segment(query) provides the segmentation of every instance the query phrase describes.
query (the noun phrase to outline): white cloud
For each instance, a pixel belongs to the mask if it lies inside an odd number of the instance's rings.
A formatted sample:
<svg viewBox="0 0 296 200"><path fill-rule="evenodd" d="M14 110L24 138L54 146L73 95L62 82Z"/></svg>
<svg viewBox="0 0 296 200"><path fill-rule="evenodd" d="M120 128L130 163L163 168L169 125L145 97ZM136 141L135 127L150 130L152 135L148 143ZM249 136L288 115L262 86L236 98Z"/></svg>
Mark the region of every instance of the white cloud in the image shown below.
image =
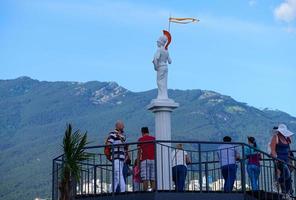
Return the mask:
<svg viewBox="0 0 296 200"><path fill-rule="evenodd" d="M286 28L285 29L286 32L295 34L296 32L296 28L291 26L290 26Z"/></svg>
<svg viewBox="0 0 296 200"><path fill-rule="evenodd" d="M283 21L289 23L295 20L296 18L296 0L285 0L284 2L279 5L279 6L275 8L274 13L275 18L281 21Z"/></svg>

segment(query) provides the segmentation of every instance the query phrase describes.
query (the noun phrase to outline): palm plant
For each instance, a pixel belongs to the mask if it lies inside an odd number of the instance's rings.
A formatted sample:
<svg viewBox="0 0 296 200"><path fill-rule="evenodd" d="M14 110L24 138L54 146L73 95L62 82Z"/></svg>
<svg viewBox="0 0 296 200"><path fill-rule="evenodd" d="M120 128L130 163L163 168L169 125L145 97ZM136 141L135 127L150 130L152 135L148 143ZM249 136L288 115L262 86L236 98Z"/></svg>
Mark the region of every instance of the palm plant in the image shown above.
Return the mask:
<svg viewBox="0 0 296 200"><path fill-rule="evenodd" d="M88 144L87 139L87 131L83 134L78 130L72 133L72 128L71 124L67 124L67 126L63 140L63 144L62 146L64 153L63 157L63 161L61 177L61 181L59 186L60 192L60 200L69 200L74 197L74 193L75 183L79 182L80 176L81 167L79 163L89 158L89 154L85 152L84 147Z"/></svg>

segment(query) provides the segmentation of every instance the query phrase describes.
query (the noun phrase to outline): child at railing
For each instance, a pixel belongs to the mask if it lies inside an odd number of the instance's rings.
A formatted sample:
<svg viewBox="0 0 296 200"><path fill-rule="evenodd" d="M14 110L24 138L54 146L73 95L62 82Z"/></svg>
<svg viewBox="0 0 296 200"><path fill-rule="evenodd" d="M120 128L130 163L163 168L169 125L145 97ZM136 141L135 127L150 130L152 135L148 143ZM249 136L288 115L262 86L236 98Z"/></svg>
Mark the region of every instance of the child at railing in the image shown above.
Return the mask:
<svg viewBox="0 0 296 200"><path fill-rule="evenodd" d="M139 160L135 159L133 169L133 191L140 191L141 180L140 173L140 169L138 165L138 161Z"/></svg>

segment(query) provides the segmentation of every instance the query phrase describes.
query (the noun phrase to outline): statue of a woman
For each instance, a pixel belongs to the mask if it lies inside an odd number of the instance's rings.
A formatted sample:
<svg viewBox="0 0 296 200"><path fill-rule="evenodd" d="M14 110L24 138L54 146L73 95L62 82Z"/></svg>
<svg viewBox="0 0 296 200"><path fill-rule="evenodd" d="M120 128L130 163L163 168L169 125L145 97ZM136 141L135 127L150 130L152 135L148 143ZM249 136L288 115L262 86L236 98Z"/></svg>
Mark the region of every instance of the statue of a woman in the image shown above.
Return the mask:
<svg viewBox="0 0 296 200"><path fill-rule="evenodd" d="M170 32L164 31L164 35L160 37L157 41L157 46L158 48L154 56L153 62L155 71L157 71L157 78L158 94L157 99L168 99L167 87L168 67L167 63L171 64L172 61L169 55L168 49L167 48L170 42L171 38L171 37L169 33Z"/></svg>

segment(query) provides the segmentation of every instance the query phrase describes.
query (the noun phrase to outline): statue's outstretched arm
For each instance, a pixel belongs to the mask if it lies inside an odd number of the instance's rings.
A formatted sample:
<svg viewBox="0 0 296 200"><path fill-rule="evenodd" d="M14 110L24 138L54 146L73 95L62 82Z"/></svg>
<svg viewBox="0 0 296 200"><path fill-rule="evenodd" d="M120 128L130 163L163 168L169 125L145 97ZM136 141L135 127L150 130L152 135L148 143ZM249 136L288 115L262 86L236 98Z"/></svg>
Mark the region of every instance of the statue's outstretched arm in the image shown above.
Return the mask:
<svg viewBox="0 0 296 200"><path fill-rule="evenodd" d="M172 62L171 58L170 57L168 53L168 63L171 64Z"/></svg>

